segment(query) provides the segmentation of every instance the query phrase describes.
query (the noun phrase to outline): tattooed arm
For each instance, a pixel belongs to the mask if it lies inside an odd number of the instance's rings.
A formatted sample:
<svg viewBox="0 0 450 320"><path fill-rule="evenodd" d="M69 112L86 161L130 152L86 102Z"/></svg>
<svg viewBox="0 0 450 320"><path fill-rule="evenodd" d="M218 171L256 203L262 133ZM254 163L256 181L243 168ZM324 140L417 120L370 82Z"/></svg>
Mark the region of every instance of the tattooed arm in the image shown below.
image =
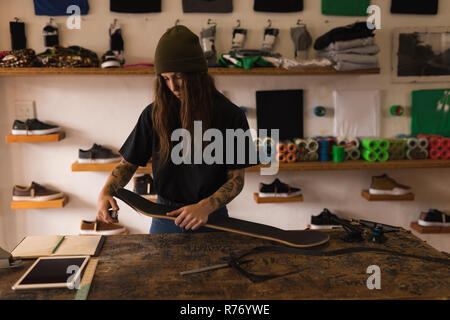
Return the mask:
<svg viewBox="0 0 450 320"><path fill-rule="evenodd" d="M111 218L108 213L108 209L111 208L114 210L119 210L118 206L115 200L112 195L120 188L124 187L131 179L138 168L139 167L126 161L122 160L113 170L108 178L106 183L99 195L98 200L98 208L97 219L98 219L107 223L114 223L118 221Z"/></svg>
<svg viewBox="0 0 450 320"><path fill-rule="evenodd" d="M229 170L227 174L228 181L221 187L211 196L202 200L196 204L183 207L168 213L169 216L177 216L175 223L177 225L188 230L190 229L195 230L207 222L209 214L224 206L233 200L242 190L244 185L245 169L240 169L236 170Z"/></svg>

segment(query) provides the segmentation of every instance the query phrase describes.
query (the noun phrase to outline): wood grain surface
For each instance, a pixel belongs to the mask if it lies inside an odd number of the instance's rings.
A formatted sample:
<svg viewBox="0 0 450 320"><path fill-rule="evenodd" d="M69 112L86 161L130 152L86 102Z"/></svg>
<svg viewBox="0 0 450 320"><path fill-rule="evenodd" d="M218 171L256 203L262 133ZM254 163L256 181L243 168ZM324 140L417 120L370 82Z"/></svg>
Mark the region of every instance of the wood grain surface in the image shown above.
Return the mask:
<svg viewBox="0 0 450 320"><path fill-rule="evenodd" d="M262 274L273 273L282 273L297 270L294 274L260 283L254 284L235 270L228 268L181 277L180 272L223 263L221 258L228 257L231 252L246 250L263 245L273 245L273 242L225 232L214 233L191 233L160 235L144 235L108 236L100 256L98 265L89 294L89 299L164 299L169 300L186 299L191 300L204 299L254 299L258 300L301 299L450 299L450 281L448 265L433 263L415 259L376 253L361 253L330 257L316 257L277 253L263 253L244 258L254 260L243 267L250 272ZM26 267L13 269L0 269L0 299L74 299L76 291L67 289L54 289L14 292L11 287L25 271ZM449 256L439 252L410 233L391 233L386 235L389 241L384 245L373 244L366 241L355 245L382 248L413 254L444 258ZM368 290L366 283L370 275L366 271L370 265L378 265L381 270L381 289ZM356 246L340 240L345 231L329 231L330 239L328 247L319 249L325 251ZM31 265L32 261L26 261L26 266Z"/></svg>

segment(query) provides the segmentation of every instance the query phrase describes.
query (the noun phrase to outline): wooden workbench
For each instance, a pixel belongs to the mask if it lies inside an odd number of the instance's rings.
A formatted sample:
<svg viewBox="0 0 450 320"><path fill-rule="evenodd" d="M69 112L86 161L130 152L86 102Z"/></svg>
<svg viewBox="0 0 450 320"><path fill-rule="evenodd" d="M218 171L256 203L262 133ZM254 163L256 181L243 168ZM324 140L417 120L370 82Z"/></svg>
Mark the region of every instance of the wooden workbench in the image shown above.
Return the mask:
<svg viewBox="0 0 450 320"><path fill-rule="evenodd" d="M180 276L179 272L222 263L221 258L229 255L230 251L246 250L263 245L275 245L272 242L224 232L216 233L188 234L108 236L100 255L98 265L88 299L184 299L188 300L229 299L271 300L286 299L450 299L450 271L448 265L414 259L375 253L356 253L330 257L315 257L276 253L265 253L248 257L255 260L243 266L246 270L256 273L283 273L298 267L299 272L288 276L255 284L233 269L229 268L192 275ZM367 242L356 244L345 243L340 238L344 235L344 231L330 231L330 244L321 250L332 250L353 246L374 246L412 254L446 258L448 254L441 253L409 233L395 233L387 234L388 240L384 246ZM74 299L75 291L67 289L54 289L14 292L11 287L27 269L0 269L0 299ZM370 275L365 272L370 265L378 265L381 270L381 289L368 290L366 283ZM32 264L30 259L25 266Z"/></svg>

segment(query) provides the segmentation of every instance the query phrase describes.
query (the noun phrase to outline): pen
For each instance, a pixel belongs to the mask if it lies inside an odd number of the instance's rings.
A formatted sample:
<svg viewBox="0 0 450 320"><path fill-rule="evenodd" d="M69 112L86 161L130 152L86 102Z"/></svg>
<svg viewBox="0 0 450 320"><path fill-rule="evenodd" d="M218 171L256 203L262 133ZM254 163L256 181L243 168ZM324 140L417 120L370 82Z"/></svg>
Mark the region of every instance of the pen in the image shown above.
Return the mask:
<svg viewBox="0 0 450 320"><path fill-rule="evenodd" d="M60 240L55 247L52 252L52 254L55 253L58 248L61 244L65 238L65 236L63 236Z"/></svg>

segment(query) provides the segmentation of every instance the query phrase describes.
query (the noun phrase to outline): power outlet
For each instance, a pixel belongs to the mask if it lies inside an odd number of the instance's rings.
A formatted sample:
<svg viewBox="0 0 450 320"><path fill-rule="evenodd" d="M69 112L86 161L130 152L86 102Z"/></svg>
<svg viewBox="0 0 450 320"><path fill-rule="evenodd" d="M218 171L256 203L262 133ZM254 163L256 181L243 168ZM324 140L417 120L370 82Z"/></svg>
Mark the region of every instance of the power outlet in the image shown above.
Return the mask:
<svg viewBox="0 0 450 320"><path fill-rule="evenodd" d="M24 120L36 118L35 103L34 101L22 100L18 101L15 101L15 111L16 119L22 121L26 121Z"/></svg>

